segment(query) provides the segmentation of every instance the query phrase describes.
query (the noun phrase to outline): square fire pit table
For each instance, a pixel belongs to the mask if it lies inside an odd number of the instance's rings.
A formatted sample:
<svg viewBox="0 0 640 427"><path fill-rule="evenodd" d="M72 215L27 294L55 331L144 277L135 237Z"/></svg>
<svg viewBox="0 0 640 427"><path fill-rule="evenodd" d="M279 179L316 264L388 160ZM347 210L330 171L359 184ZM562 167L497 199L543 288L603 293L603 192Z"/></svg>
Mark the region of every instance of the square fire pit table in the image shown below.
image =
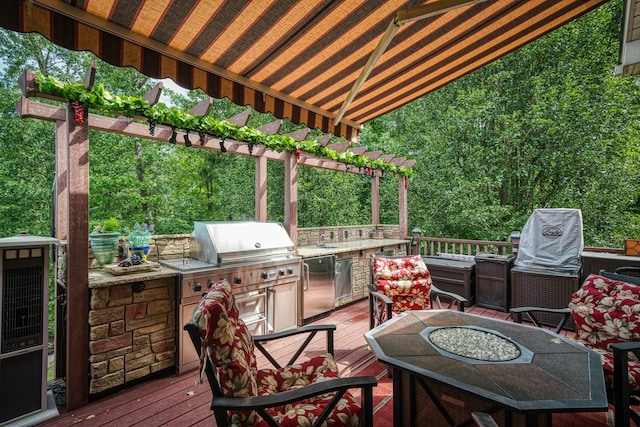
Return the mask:
<svg viewBox="0 0 640 427"><path fill-rule="evenodd" d="M608 406L600 356L595 352L545 329L448 310L428 310L424 311L408 311L365 333L365 337L379 360L392 367L393 383L394 426L449 426L463 424L472 425L471 412L489 412L501 426L549 426L554 412L605 412Z"/></svg>

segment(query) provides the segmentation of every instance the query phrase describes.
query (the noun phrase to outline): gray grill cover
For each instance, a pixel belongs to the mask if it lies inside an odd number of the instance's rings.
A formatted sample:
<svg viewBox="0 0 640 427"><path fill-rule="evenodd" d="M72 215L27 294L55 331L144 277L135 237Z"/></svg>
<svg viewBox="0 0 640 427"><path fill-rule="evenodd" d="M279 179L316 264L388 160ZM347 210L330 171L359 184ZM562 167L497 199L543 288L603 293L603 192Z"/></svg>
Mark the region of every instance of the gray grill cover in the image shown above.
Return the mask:
<svg viewBox="0 0 640 427"><path fill-rule="evenodd" d="M581 255L583 248L583 228L581 212L579 209L569 209L558 208L554 209L536 209L527 221L522 231L517 257L514 265L521 267L540 268L574 272L579 270L581 266Z"/></svg>
<svg viewBox="0 0 640 427"><path fill-rule="evenodd" d="M190 253L192 258L220 266L224 264L232 264L260 260L264 260L275 257L292 256L294 251L294 245L283 226L276 222L247 222L195 222L191 242Z"/></svg>

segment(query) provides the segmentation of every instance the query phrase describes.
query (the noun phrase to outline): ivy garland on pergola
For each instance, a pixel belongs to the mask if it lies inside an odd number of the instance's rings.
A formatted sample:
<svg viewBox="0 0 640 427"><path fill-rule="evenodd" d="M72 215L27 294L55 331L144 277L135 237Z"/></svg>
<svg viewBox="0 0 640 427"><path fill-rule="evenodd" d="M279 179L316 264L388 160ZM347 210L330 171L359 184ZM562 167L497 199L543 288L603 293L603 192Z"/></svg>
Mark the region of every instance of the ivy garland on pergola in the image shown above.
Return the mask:
<svg viewBox="0 0 640 427"><path fill-rule="evenodd" d="M83 82L66 83L36 72L36 82L40 92L68 100L78 112L80 108L90 108L110 113L116 113L129 118L142 117L148 119L151 135L158 124L169 126L174 130L179 129L199 135L203 142L205 134L224 140L228 138L251 144L262 144L268 149L276 152L289 151L299 155L304 152L319 158L323 158L371 170L379 170L408 177L413 176L413 169L387 162L379 158L374 160L364 155L356 154L348 150L341 152L325 147L316 140L306 140L298 141L287 135L268 135L257 129L232 123L207 116L192 115L176 107L169 107L162 103L152 104L141 97L113 94L106 90L104 84L98 83L88 91ZM82 120L82 114L76 114L76 120Z"/></svg>

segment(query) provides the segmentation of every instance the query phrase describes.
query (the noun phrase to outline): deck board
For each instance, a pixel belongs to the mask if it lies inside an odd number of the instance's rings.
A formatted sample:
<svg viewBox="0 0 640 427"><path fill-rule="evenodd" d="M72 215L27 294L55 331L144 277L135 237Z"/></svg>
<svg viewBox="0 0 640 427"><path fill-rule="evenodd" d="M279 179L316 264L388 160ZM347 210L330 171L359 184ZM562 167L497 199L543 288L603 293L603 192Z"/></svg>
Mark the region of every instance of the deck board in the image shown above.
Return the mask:
<svg viewBox="0 0 640 427"><path fill-rule="evenodd" d="M49 427L68 426L81 422L85 425L96 426L188 426L215 426L215 420L209 407L211 395L207 382L200 384L198 371L193 371L182 375L168 374L160 378L150 379L99 399L82 408L66 413L62 411L60 416L41 425ZM350 370L371 353L363 334L368 330L368 300L362 300L335 311L327 317L315 320L312 324L335 324L337 328L334 338L336 362L343 375L349 375ZM269 350L273 352L279 360L285 362L294 343L302 341L304 337L300 336L267 345ZM473 306L464 308L470 313L509 321L509 313ZM325 348L325 334L318 334L302 357L310 357L323 353ZM258 366L264 366L265 360L261 355L258 359ZM562 422L556 423L556 427L562 427Z"/></svg>

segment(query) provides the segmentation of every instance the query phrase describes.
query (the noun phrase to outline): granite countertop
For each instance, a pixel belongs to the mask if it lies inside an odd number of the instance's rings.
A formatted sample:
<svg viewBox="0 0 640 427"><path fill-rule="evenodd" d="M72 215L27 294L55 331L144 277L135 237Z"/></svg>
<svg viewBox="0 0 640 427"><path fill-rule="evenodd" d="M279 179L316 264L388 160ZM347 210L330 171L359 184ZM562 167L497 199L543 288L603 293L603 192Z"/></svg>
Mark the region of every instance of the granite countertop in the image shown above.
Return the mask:
<svg viewBox="0 0 640 427"><path fill-rule="evenodd" d="M160 266L161 267L150 270L136 273L121 275L115 275L103 270L93 269L89 271L89 288L98 288L111 286L130 283L144 281L159 279L173 277L178 275L178 271L166 267Z"/></svg>
<svg viewBox="0 0 640 427"><path fill-rule="evenodd" d="M379 247L410 243L410 240L402 239L364 239L362 240L358 240L343 242L327 242L325 247L320 247L315 245L303 246L299 246L297 249L298 256L304 258L350 252Z"/></svg>

